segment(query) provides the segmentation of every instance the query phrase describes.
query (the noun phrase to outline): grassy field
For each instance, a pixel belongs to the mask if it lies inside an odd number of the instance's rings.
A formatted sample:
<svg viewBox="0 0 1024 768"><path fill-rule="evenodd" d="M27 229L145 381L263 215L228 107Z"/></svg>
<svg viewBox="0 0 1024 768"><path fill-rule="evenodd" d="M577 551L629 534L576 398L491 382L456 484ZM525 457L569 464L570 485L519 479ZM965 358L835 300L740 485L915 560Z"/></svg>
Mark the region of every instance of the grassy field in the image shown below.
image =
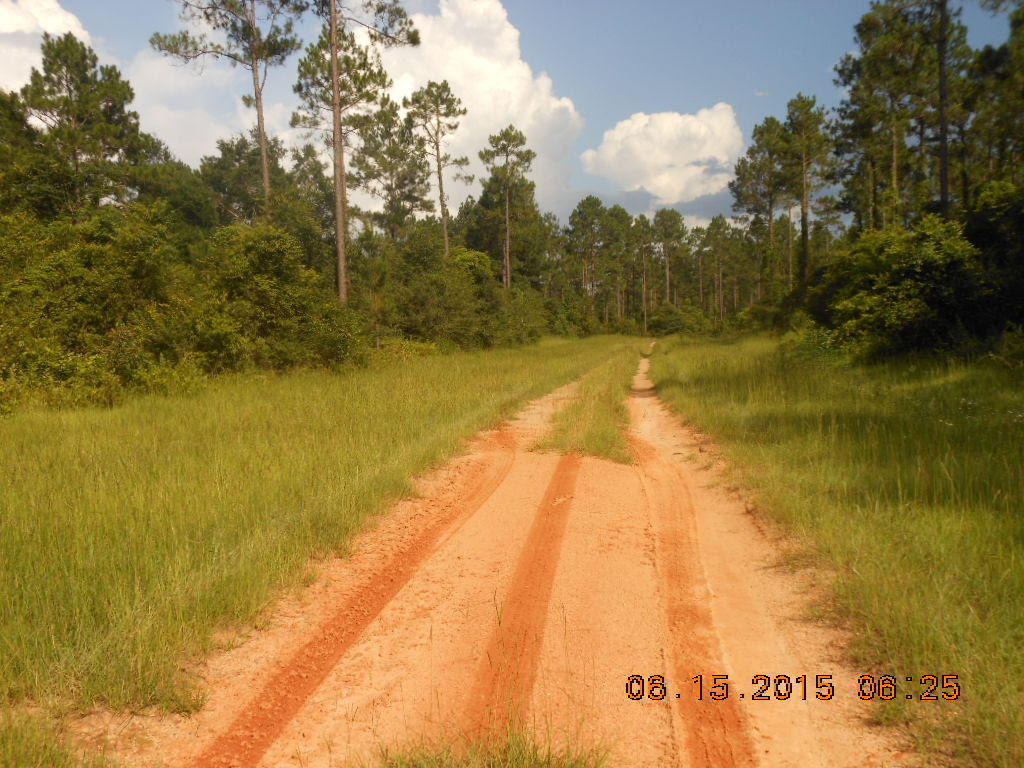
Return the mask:
<svg viewBox="0 0 1024 768"><path fill-rule="evenodd" d="M632 461L626 434L629 416L625 401L642 352L650 343L633 339L633 343L623 345L617 354L592 370L581 380L577 398L555 415L551 432L538 447L562 452L598 456L624 463Z"/></svg>
<svg viewBox="0 0 1024 768"><path fill-rule="evenodd" d="M1024 764L1024 516L1024 372L948 360L907 362L863 368L842 366L793 351L782 353L777 343L764 338L726 343L689 343L677 340L657 345L652 371L661 395L691 422L717 440L769 512L806 538L837 571L837 608L856 624L856 653L866 670L906 676L959 674L964 698L956 703L895 701L879 710L880 720L907 720L924 745L954 755L967 765L1018 768Z"/></svg>
<svg viewBox="0 0 1024 768"><path fill-rule="evenodd" d="M324 372L226 378L190 398L140 397L118 408L18 413L0 422L0 626L0 704L33 703L51 711L100 703L115 708L163 707L185 711L198 705L197 691L181 663L209 650L214 629L251 620L279 589L299 583L309 558L340 549L385 504L408 491L408 479L456 451L462 439L508 415L524 403L615 357L631 341L606 337L578 341L552 340L524 349L413 358L335 374ZM0 746L30 738L24 721L0 722Z"/></svg>

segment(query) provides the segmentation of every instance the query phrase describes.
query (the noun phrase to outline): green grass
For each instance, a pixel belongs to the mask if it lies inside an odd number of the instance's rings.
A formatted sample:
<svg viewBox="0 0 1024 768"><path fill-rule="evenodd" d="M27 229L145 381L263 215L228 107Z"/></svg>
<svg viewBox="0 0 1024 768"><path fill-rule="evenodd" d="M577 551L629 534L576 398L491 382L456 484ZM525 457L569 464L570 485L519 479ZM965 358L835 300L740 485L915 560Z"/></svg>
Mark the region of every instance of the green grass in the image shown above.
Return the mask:
<svg viewBox="0 0 1024 768"><path fill-rule="evenodd" d="M551 432L539 445L540 449L597 456L628 464L633 459L626 437L629 417L626 402L632 378L636 371L641 352L648 344L635 339L624 342L616 354L586 375L580 383L577 397L555 415Z"/></svg>
<svg viewBox="0 0 1024 768"><path fill-rule="evenodd" d="M510 731L505 738L494 743L478 743L459 746L431 747L418 747L398 754L386 756L379 764L381 768L603 768L606 764L603 753L598 750L574 749L570 747L557 748L549 745L543 745L517 731Z"/></svg>
<svg viewBox="0 0 1024 768"><path fill-rule="evenodd" d="M958 674L965 694L961 702L895 702L880 709L880 721L908 720L924 746L959 757L966 765L1017 768L1024 764L1024 401L1022 373L950 360L914 361L867 367L843 366L793 352L782 353L777 343L764 338L727 343L667 343L654 350L653 374L661 395L700 429L716 437L768 511L800 534L837 569L836 606L857 628L854 652L865 669L898 675Z"/></svg>
<svg viewBox="0 0 1024 768"><path fill-rule="evenodd" d="M32 717L23 713L5 712L0 711L0 768L108 768L110 763L99 758L79 757L55 734L52 726L41 717Z"/></svg>
<svg viewBox="0 0 1024 768"><path fill-rule="evenodd" d="M299 584L309 558L340 550L374 513L409 490L408 479L455 452L464 438L508 415L528 400L572 380L617 353L624 341L607 337L578 341L550 340L528 348L408 359L337 374L316 371L282 376L246 375L219 380L192 398L141 397L116 408L19 413L0 420L0 703L30 701L52 711L101 704L119 709L161 706L175 711L195 708L200 699L183 663L210 650L215 629L248 623L280 589Z"/></svg>

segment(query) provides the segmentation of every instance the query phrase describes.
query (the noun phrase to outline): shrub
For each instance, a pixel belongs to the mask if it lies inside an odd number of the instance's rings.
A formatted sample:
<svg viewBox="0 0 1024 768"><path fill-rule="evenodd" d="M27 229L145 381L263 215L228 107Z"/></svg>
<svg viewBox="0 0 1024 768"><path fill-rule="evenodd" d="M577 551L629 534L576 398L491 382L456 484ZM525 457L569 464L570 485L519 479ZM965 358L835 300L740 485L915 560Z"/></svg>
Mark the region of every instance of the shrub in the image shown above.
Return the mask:
<svg viewBox="0 0 1024 768"><path fill-rule="evenodd" d="M252 366L279 368L301 365L329 365L358 357L361 348L356 317L321 287L319 275L302 264L304 253L293 237L271 226L232 226L216 232L198 265L173 245L166 206L161 204L100 208L87 219L42 223L26 215L0 216L0 380L4 380L0 409L10 410L16 401L28 399L59 405L114 404L130 389L165 392L194 389L205 372L229 371Z"/></svg>
<svg viewBox="0 0 1024 768"><path fill-rule="evenodd" d="M965 235L972 244L979 249L979 260L988 273L993 290L991 310L1002 323L1013 325L1024 324L1024 190L1004 182L994 182L983 187L979 193L975 207L967 216Z"/></svg>
<svg viewBox="0 0 1024 768"><path fill-rule="evenodd" d="M976 250L963 236L960 225L931 216L924 219L914 232L892 231L868 232L855 243L851 251L821 272L808 292L805 306L814 321L828 330L831 343L865 359L895 354L951 348L969 336L988 333L993 321L986 307L987 293Z"/></svg>
<svg viewBox="0 0 1024 768"><path fill-rule="evenodd" d="M296 240L284 231L266 224L251 226L239 224L219 229L210 244L210 253L202 267L203 282L209 289L197 328L197 347L210 370L229 370L248 365L275 368L285 368L298 365L339 363L354 356L359 349L357 318L321 289L318 274L303 265L304 252Z"/></svg>
<svg viewBox="0 0 1024 768"><path fill-rule="evenodd" d="M657 336L666 336L674 334L689 334L693 335L706 333L710 331L710 323L704 314L697 308L687 303L680 308L666 303L658 307L651 315L648 322L648 329L651 334Z"/></svg>

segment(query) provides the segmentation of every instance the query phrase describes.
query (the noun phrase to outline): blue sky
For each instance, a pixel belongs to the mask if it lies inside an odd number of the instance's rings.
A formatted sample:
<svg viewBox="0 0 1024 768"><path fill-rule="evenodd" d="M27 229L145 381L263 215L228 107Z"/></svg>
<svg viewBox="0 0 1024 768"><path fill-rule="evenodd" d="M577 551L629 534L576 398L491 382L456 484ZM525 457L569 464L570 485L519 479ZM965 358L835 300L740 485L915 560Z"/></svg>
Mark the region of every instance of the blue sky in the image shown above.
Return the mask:
<svg viewBox="0 0 1024 768"><path fill-rule="evenodd" d="M418 13L424 35L422 50L388 53L384 59L395 80L395 95L402 96L428 79L449 78L471 110L453 148L473 158L488 135L511 121L522 127L539 155L534 173L541 203L564 217L581 196L592 191L637 213L672 204L698 221L729 211L728 174L755 124L770 114L783 115L787 100L799 91L814 94L829 107L841 97L832 82L832 66L852 45L853 24L868 7L867 0L638 0L410 0L406 6ZM189 163L214 150L216 140L244 128L251 117L239 101L245 87L244 74L213 63L200 75L160 59L147 48L150 33L177 28L176 4L169 0L0 0L0 87L12 88L28 69L29 52L43 30L83 32L104 59L117 63L136 87L144 128L155 132ZM270 125L291 144L304 140L286 125L294 102L290 91L296 61L272 73L268 94ZM1007 19L982 12L972 0L964 8L972 44L998 43L1006 39ZM312 20L305 27L310 38L315 32ZM454 185L456 195L473 192Z"/></svg>

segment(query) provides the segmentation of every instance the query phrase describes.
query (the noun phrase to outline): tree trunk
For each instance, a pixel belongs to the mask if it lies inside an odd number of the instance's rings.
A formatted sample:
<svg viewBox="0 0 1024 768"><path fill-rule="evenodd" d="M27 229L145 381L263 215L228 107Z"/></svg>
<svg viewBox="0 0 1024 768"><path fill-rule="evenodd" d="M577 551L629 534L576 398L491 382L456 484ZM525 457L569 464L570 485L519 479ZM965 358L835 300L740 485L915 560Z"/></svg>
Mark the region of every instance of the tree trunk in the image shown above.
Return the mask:
<svg viewBox="0 0 1024 768"><path fill-rule="evenodd" d="M643 334L647 335L648 319L647 286L647 256L645 252L643 257L642 266L642 291L641 295L643 322Z"/></svg>
<svg viewBox="0 0 1024 768"><path fill-rule="evenodd" d="M257 114L257 136L261 159L262 181L264 196L264 214L269 216L271 191L270 178L268 143L266 134L263 97L263 86L260 75L260 62L258 46L255 41L252 48L253 52L250 62L254 91L254 102ZM250 0L249 13L249 23L252 36L254 41L259 40L259 34L256 17L255 0Z"/></svg>
<svg viewBox="0 0 1024 768"><path fill-rule="evenodd" d="M899 160L898 147L898 128L894 121L891 126L891 136L892 142L891 151L892 155L891 160L891 183L890 187L891 201L891 226L894 228L898 227L900 201L898 164Z"/></svg>
<svg viewBox="0 0 1024 768"><path fill-rule="evenodd" d="M866 228L874 231L876 222L875 182L874 175L874 163L870 155L867 159L867 205Z"/></svg>
<svg viewBox="0 0 1024 768"><path fill-rule="evenodd" d="M269 215L271 190L270 177L268 143L265 127L264 108L259 74L258 63L254 58L253 63L253 79L255 99L255 105L257 113L257 135L261 159L262 182L264 197L264 214Z"/></svg>
<svg viewBox="0 0 1024 768"><path fill-rule="evenodd" d="M511 285L510 235L510 190L507 186L505 198L505 233L503 254L504 288L509 289Z"/></svg>
<svg viewBox="0 0 1024 768"><path fill-rule="evenodd" d="M670 291L671 282L670 259L669 250L667 244L668 243L663 243L663 254L665 262L665 300L666 304L671 304Z"/></svg>
<svg viewBox="0 0 1024 768"><path fill-rule="evenodd" d="M802 184L801 207L801 238L798 269L800 284L801 288L807 283L809 275L809 230L810 162L806 155L802 159Z"/></svg>
<svg viewBox="0 0 1024 768"><path fill-rule="evenodd" d="M723 270L720 250L716 250L716 278L717 308L717 317L721 323L724 319L724 304L723 281Z"/></svg>
<svg viewBox="0 0 1024 768"><path fill-rule="evenodd" d="M439 195L440 209L442 220L445 259L449 259L450 253L449 228L449 219L444 188L443 175L442 154L440 138L440 132L435 133L434 145Z"/></svg>
<svg viewBox="0 0 1024 768"><path fill-rule="evenodd" d="M958 142L960 146L960 166L961 188L961 204L964 209L969 209L971 204L970 195L970 183L968 163L968 145L965 136L966 130L962 125L959 131L960 137Z"/></svg>
<svg viewBox="0 0 1024 768"><path fill-rule="evenodd" d="M702 312L706 310L705 303L703 277L702 270L702 252L698 250L697 257L698 294L699 296L700 305Z"/></svg>
<svg viewBox="0 0 1024 768"><path fill-rule="evenodd" d="M787 226L787 267L789 288L792 289L794 281L793 239L793 208L790 204L788 211L788 216L789 220Z"/></svg>
<svg viewBox="0 0 1024 768"><path fill-rule="evenodd" d="M940 154L940 198L941 214L948 219L950 207L948 116L948 68L947 64L948 52L949 20L948 0L938 0L939 10L939 31L937 44L939 64L939 132Z"/></svg>
<svg viewBox="0 0 1024 768"><path fill-rule="evenodd" d="M339 301L344 304L348 299L346 250L347 228L346 215L347 199L344 147L344 137L342 127L341 100L339 76L339 64L338 23L337 0L331 0L330 26L331 46L332 102L333 133L332 140L334 167L337 271L336 280L336 288Z"/></svg>

